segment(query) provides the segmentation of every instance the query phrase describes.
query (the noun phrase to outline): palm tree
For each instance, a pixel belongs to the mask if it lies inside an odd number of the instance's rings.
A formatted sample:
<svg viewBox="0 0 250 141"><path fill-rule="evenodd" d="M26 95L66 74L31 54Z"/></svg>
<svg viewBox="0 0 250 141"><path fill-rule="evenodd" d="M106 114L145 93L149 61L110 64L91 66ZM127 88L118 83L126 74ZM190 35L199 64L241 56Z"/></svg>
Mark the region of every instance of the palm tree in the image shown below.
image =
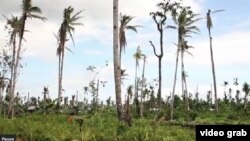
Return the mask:
<svg viewBox="0 0 250 141"><path fill-rule="evenodd" d="M186 79L186 75L184 67L184 52L188 52L186 51L191 47L187 45L187 41L184 39L187 37L191 37L190 33L198 33L199 31L200 30L196 26L192 25L200 19L195 17L197 17L197 14L193 14L193 13L189 7L178 7L182 9L181 10L180 12L173 13L173 19L176 26L167 26L167 28L179 29L178 30L178 40L177 49L176 62L175 69L174 82L172 94L171 111L171 120L173 120L174 100L175 91L177 78L177 74L179 58L179 54L181 51L181 68L182 88L182 93L185 99L186 99L187 108L188 110L188 103L186 95L188 92L187 93ZM184 88L185 86L185 90Z"/></svg>
<svg viewBox="0 0 250 141"><path fill-rule="evenodd" d="M20 19L20 26L18 31L19 35L19 41L16 56L15 63L11 65L14 65L13 74L13 81L10 89L11 97L11 98L8 110L8 114L10 117L10 114L13 119L14 115L14 109L13 111L14 105L13 107L14 101L15 88L18 72L19 62L21 58L20 56L21 50L22 41L24 36L26 21L29 17L31 19L33 18L40 19L44 21L46 20L46 18L39 15L42 13L42 12L40 8L35 6L32 6L32 1L30 0L23 0L22 3L22 15Z"/></svg>
<svg viewBox="0 0 250 141"><path fill-rule="evenodd" d="M250 87L248 83L245 82L243 85L243 89L241 89L245 92L244 103L244 108L246 111L248 101L247 97L248 99L248 95L250 91Z"/></svg>
<svg viewBox="0 0 250 141"><path fill-rule="evenodd" d="M44 103L46 101L47 97L48 96L45 96L49 94L49 90L47 86L46 88L44 85L43 92L42 91L43 95Z"/></svg>
<svg viewBox="0 0 250 141"><path fill-rule="evenodd" d="M19 21L18 17L12 15L11 19L8 18L4 16L6 18L7 22L6 26L5 27L7 30L8 28L8 33L10 34L10 38L8 43L11 47L12 45L12 51L10 67L10 79L9 86L12 86L13 84L13 75L14 67L16 56L16 41L19 34L20 26L20 19ZM9 89L9 95L11 95L11 91Z"/></svg>
<svg viewBox="0 0 250 141"><path fill-rule="evenodd" d="M10 79L9 86L11 87L9 91L10 99L11 97L10 103L13 104L12 102L15 102L11 99L14 99L14 95L12 95L12 91L11 90L13 89L11 89L13 85L13 76L15 63L16 55L16 43L17 37L19 33L20 27L20 19L19 21L18 17L14 17L13 14L11 19L9 19L6 17L5 17L7 21L6 29L7 28L9 28L9 32L10 36L9 42L8 44L12 46L12 57L10 69ZM14 105L12 110L14 111Z"/></svg>
<svg viewBox="0 0 250 141"><path fill-rule="evenodd" d="M67 36L68 35L69 35L74 45L73 33L75 29L75 27L73 26L80 25L84 25L81 23L77 23L77 19L78 21L81 17L79 15L82 11L77 12L76 14L72 15L74 11L74 7L73 9L70 5L69 7L64 9L63 17L63 21L59 29L57 37L58 37L58 44L57 53L59 60L59 68L58 93L58 107L59 109L60 105L61 100L60 100L62 96L62 89L63 71L64 60L65 48L65 43L68 41Z"/></svg>
<svg viewBox="0 0 250 141"><path fill-rule="evenodd" d="M215 68L213 55L212 42L211 29L213 26L211 16L211 10L209 9L207 13L206 20L207 18L207 27L209 35L210 47L211 62L212 66L213 81L214 87L215 103L216 113L220 112L219 111L218 105L217 94L216 76L215 72ZM217 10L213 12L212 13L223 11L225 10Z"/></svg>
<svg viewBox="0 0 250 141"><path fill-rule="evenodd" d="M151 12L150 14L155 23L157 27L157 29L160 35L160 53L157 54L155 45L154 45L152 41L150 41L150 43L153 48L154 54L158 59L158 80L159 84L157 96L158 98L158 105L161 110L161 98L162 80L162 71L161 73L162 67L163 49L163 39L164 33L163 35L164 28L166 24L167 16L168 12L172 12L178 5L178 3L170 3L170 0L164 1L165 2L158 3L157 6L159 9L159 10L155 12Z"/></svg>
<svg viewBox="0 0 250 141"><path fill-rule="evenodd" d="M121 16L120 22L119 35L120 51L120 62L121 60L121 54L123 50L125 53L125 48L127 44L126 34L126 30L130 30L136 32L137 34L137 27L141 27L138 25L129 25L129 24L134 18L134 17L127 15L122 15L121 13L120 18Z"/></svg>
<svg viewBox="0 0 250 141"><path fill-rule="evenodd" d="M118 16L119 0L113 0L113 54L114 72L115 88L116 100L117 114L119 121L122 121L123 119L122 105L121 92L121 70L120 55L119 38L118 20Z"/></svg>
<svg viewBox="0 0 250 141"><path fill-rule="evenodd" d="M121 69L121 84L123 84L123 82L126 78L128 75L126 72L126 69Z"/></svg>
<svg viewBox="0 0 250 141"><path fill-rule="evenodd" d="M228 82L226 81L225 80L223 85L224 87L224 93L226 96L226 87L228 86Z"/></svg>
<svg viewBox="0 0 250 141"><path fill-rule="evenodd" d="M135 98L135 102L137 110L138 115L139 115L139 113L142 118L142 115L140 113L141 113L141 108L139 106L138 91L138 81L137 74L137 70L139 66L139 62L142 58L142 50L141 52L139 45L138 47L135 54L133 56L136 62L135 65L135 83L134 88L135 86L134 90Z"/></svg>

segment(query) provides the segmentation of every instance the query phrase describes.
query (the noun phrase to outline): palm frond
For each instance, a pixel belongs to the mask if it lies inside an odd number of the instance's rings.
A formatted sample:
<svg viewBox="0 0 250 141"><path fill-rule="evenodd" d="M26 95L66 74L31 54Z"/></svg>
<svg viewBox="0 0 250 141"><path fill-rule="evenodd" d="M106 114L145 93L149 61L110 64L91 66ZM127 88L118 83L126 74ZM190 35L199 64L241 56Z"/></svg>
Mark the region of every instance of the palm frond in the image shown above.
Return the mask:
<svg viewBox="0 0 250 141"><path fill-rule="evenodd" d="M131 30L137 33L137 30L135 26L127 26L126 29Z"/></svg>
<svg viewBox="0 0 250 141"><path fill-rule="evenodd" d="M35 13L42 14L42 12L40 8L35 6L34 7L30 7L29 9L29 13Z"/></svg>
<svg viewBox="0 0 250 141"><path fill-rule="evenodd" d="M47 19L47 18L34 14L29 14L28 17L33 18L39 19L43 21L46 21Z"/></svg>
<svg viewBox="0 0 250 141"><path fill-rule="evenodd" d="M74 28L68 28L67 31L68 29L67 33L68 32L72 41L74 46L75 46L75 43L72 32L74 31Z"/></svg>
<svg viewBox="0 0 250 141"><path fill-rule="evenodd" d="M220 10L216 10L211 13L215 13L224 11L226 10L222 9Z"/></svg>
<svg viewBox="0 0 250 141"><path fill-rule="evenodd" d="M178 28L176 26L168 25L164 28L176 29Z"/></svg>
<svg viewBox="0 0 250 141"><path fill-rule="evenodd" d="M81 26L85 24L81 23L71 23L71 25L76 26Z"/></svg>
<svg viewBox="0 0 250 141"><path fill-rule="evenodd" d="M66 49L67 50L73 54L74 54L72 50L71 50L67 47L65 47Z"/></svg>

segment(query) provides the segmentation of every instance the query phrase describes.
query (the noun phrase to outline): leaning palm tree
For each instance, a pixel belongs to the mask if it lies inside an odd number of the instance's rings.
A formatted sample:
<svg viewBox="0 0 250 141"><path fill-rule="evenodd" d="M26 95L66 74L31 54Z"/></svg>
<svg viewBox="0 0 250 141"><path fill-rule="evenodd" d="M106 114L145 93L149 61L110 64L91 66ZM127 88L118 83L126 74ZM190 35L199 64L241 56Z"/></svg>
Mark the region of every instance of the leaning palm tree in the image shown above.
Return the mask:
<svg viewBox="0 0 250 141"><path fill-rule="evenodd" d="M123 119L123 115L121 93L121 70L120 55L119 37L118 20L118 16L119 0L113 0L113 57L114 71L115 89L116 100L117 114L119 121L122 121Z"/></svg>
<svg viewBox="0 0 250 141"><path fill-rule="evenodd" d="M135 83L134 85L135 89L134 87L135 101L136 107L138 115L141 113L141 110L139 106L138 91L138 81L137 74L137 70L139 66L139 62L142 58L142 51L140 50L140 46L138 46L138 47L135 54L133 56L136 62L135 65Z"/></svg>
<svg viewBox="0 0 250 141"><path fill-rule="evenodd" d="M244 108L246 111L248 101L248 97L250 90L250 85L249 84L245 82L243 85L243 89L241 89L245 92L244 103Z"/></svg>
<svg viewBox="0 0 250 141"><path fill-rule="evenodd" d="M212 66L213 82L214 87L215 103L216 113L220 112L219 111L218 105L217 94L216 76L215 71L214 59L213 54L212 42L211 29L213 26L211 17L211 13L219 12L221 11L225 11L223 10L218 10L211 12L210 8L207 13L206 20L207 18L207 27L209 35L210 47L211 62Z"/></svg>
<svg viewBox="0 0 250 141"><path fill-rule="evenodd" d="M129 24L134 18L134 17L127 15L122 15L121 13L120 18L121 16L120 22L119 35L120 51L120 62L121 60L121 54L123 50L125 53L125 48L127 44L126 34L126 30L130 30L136 32L137 34L137 27L141 27L138 25L129 25Z"/></svg>
<svg viewBox="0 0 250 141"><path fill-rule="evenodd" d="M58 86L58 107L59 109L62 95L62 89L63 71L64 59L65 49L67 49L65 45L66 42L68 41L67 36L71 36L70 37L74 45L73 33L75 29L75 27L73 26L79 25L83 25L82 23L78 23L77 20L79 20L81 17L78 15L83 11L80 11L73 15L74 9L73 7L69 6L69 7L64 9L63 17L63 21L59 29L57 37L58 37L58 44L57 53L59 60L59 69Z"/></svg>
<svg viewBox="0 0 250 141"><path fill-rule="evenodd" d="M178 40L177 49L176 62L175 69L174 82L172 94L171 109L171 120L173 120L173 112L175 89L176 88L177 74L179 58L179 54L181 53L181 68L182 88L182 92L183 96L186 92L187 95L186 77L184 67L184 52L187 52L188 48L190 48L191 47L187 45L187 41L184 39L187 37L191 37L191 33L198 33L199 31L200 30L196 26L192 25L200 19L196 17L199 15L193 13L189 7L178 7L181 8L180 12L172 13L174 24L175 22L176 26L167 26L167 28L177 29L178 31ZM186 96L183 97L186 98ZM187 101L186 104L188 103ZM188 105L187 108L188 110ZM184 88L185 86L185 90Z"/></svg>
<svg viewBox="0 0 250 141"><path fill-rule="evenodd" d="M16 55L15 63L12 65L14 65L13 76L13 82L10 89L11 97L11 98L8 110L8 114L10 117L10 114L13 119L14 115L14 109L13 111L14 105L14 98L15 88L18 72L18 67L20 66L19 62L21 58L21 53L22 47L21 49L22 43L22 41L24 37L25 28L26 22L28 18L32 19L33 18L40 19L44 21L46 20L46 18L39 15L42 13L42 12L40 8L35 6L32 6L32 1L30 0L23 0L22 3L22 14L20 20L19 37L19 41L17 50Z"/></svg>

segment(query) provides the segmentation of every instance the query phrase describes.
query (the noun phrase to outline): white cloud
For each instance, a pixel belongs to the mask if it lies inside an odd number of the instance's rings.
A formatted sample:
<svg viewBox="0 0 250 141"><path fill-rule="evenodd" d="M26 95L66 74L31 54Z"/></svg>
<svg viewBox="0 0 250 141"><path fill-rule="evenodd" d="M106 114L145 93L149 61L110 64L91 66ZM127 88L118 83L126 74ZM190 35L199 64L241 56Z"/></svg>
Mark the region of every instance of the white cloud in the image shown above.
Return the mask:
<svg viewBox="0 0 250 141"><path fill-rule="evenodd" d="M213 48L215 64L218 65L223 65L244 64L249 64L250 62L248 53L250 50L249 46L250 42L249 38L250 32L248 31L241 32L235 31L229 33L220 35L221 36L214 36L213 41ZM210 66L211 65L210 58L209 40L203 39L203 40L192 43L194 47L195 48L189 51L193 54L193 57L187 57L187 64L192 66L195 65L200 65L205 66L203 65Z"/></svg>

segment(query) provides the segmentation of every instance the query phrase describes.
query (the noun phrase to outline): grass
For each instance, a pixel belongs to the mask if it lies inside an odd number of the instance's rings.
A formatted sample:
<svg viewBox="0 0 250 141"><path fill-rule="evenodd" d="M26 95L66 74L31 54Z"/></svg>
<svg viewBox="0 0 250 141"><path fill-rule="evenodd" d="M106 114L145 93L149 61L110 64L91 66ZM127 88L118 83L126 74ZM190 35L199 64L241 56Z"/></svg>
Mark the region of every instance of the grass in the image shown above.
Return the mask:
<svg viewBox="0 0 250 141"><path fill-rule="evenodd" d="M51 114L45 115L37 114L29 115L17 118L12 120L5 118L0 118L0 134L15 134L23 140L20 141L74 141L72 140L81 141L195 141L195 130L192 128L186 128L177 123L184 123L181 119L175 122L178 124L171 124L166 121L156 121L151 119L149 115L148 118L138 119L133 119L133 126L129 127L123 123L121 123L118 121L114 111L104 111L92 115L88 114L81 117L84 119L81 132L78 122L74 121L71 123L67 121L67 115L59 115ZM206 112L202 113L199 113L193 123L208 124L249 124L250 120L249 115L237 113L232 114L226 113L215 114L212 112Z"/></svg>
<svg viewBox="0 0 250 141"><path fill-rule="evenodd" d="M111 116L107 113L97 113L99 114L83 116L84 119L83 129L81 133L77 122L70 123L66 121L67 117L66 115L30 115L20 118L16 118L12 120L4 118L0 118L0 134L15 134L20 137L24 141L69 141L73 140L94 141L186 141L192 141L195 137L194 130L183 128L176 126L169 126L166 124L160 123L147 119L137 119L132 122L134 122L132 128L125 125L117 120L116 116Z"/></svg>

